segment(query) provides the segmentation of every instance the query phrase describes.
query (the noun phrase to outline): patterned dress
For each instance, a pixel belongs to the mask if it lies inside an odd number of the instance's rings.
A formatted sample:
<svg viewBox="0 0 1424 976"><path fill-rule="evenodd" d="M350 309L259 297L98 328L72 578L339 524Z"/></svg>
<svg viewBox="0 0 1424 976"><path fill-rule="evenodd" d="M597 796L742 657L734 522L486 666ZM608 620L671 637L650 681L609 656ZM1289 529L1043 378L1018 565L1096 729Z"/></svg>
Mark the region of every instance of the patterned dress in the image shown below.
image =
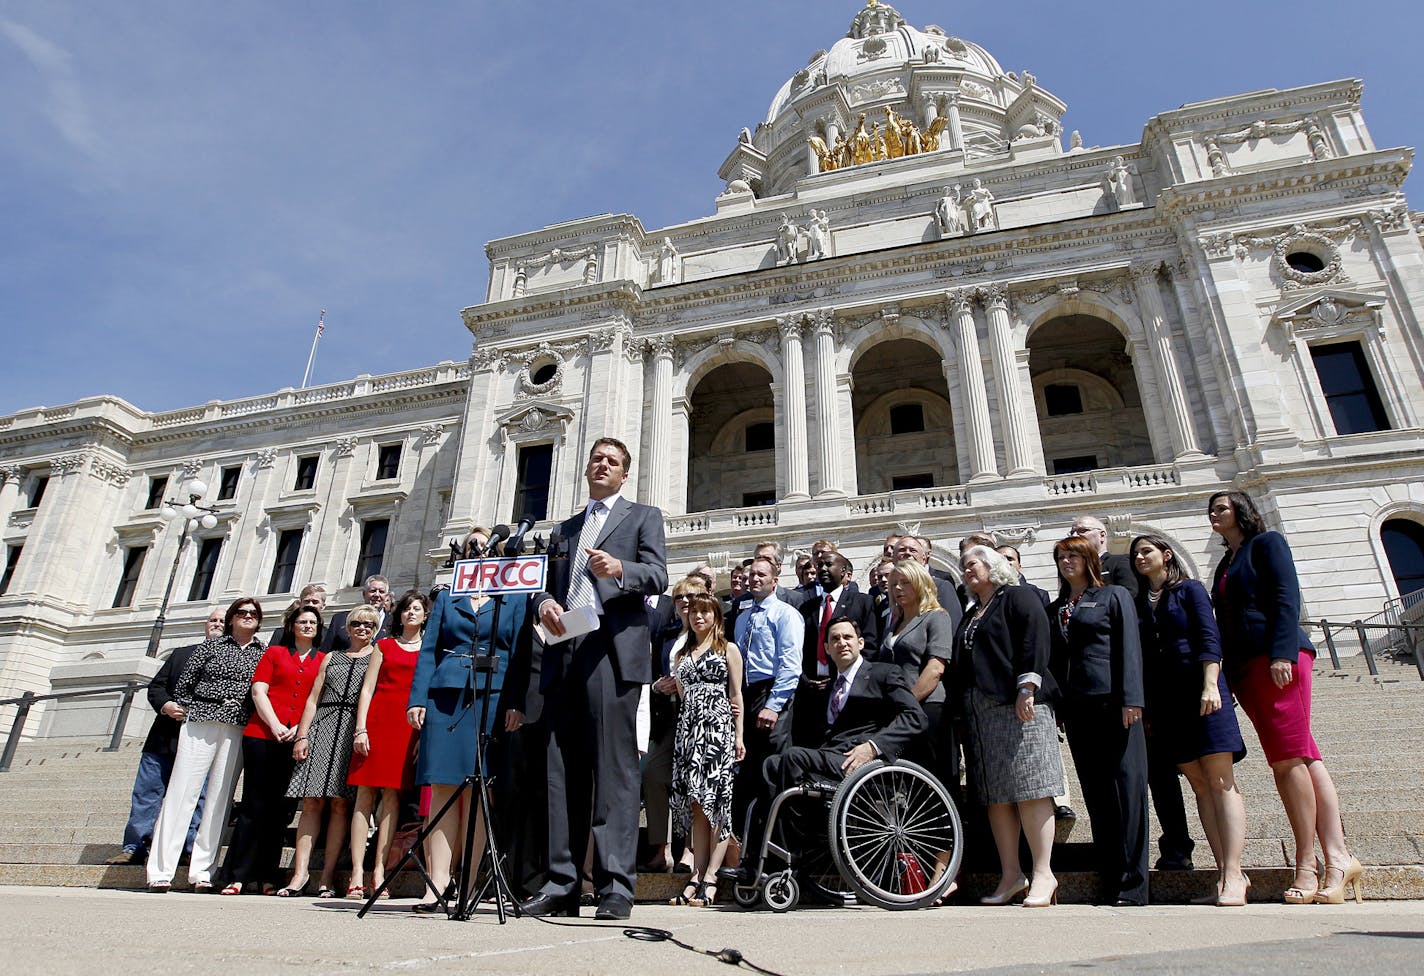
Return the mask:
<svg viewBox="0 0 1424 976"><path fill-rule="evenodd" d="M287 793L290 798L325 797L353 799L358 789L346 783L352 754L356 709L370 654L355 659L346 652L332 651L329 656L321 695L308 734L308 758L296 764Z"/></svg>
<svg viewBox="0 0 1424 976"><path fill-rule="evenodd" d="M732 789L735 758L735 729L727 692L729 674L726 657L709 651L697 657L684 656L675 665L675 674L683 689L683 700L674 741L673 769L670 802L681 834L689 837L693 804L699 804L718 838L727 838L732 832Z"/></svg>

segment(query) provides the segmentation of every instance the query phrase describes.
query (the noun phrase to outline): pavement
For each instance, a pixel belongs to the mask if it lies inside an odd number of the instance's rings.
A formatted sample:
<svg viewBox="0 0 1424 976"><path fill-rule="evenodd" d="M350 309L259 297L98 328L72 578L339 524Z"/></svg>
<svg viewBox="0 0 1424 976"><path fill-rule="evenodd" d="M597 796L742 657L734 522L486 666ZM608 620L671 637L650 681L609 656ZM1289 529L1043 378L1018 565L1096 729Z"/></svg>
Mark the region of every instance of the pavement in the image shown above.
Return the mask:
<svg viewBox="0 0 1424 976"><path fill-rule="evenodd" d="M411 914L411 899L382 902L364 919L355 918L360 902L167 894L71 888L0 886L0 935L5 971L28 974L118 973L211 974L219 972L337 976L356 974L613 974L674 973L683 976L732 972L722 961L693 953L669 940L639 940L630 925L665 930L687 946L716 950L734 946L748 961L774 974L923 974L981 972L1018 976L1074 969L1103 973L1184 973L1337 974L1369 970L1373 976L1417 973L1424 948L1424 901L1379 901L1339 906L1261 904L1235 909L1173 905L1118 909L1074 904L1045 909L962 907L893 913L867 908L802 908L787 914L637 905L630 923L519 918L499 926L492 908L463 923Z"/></svg>

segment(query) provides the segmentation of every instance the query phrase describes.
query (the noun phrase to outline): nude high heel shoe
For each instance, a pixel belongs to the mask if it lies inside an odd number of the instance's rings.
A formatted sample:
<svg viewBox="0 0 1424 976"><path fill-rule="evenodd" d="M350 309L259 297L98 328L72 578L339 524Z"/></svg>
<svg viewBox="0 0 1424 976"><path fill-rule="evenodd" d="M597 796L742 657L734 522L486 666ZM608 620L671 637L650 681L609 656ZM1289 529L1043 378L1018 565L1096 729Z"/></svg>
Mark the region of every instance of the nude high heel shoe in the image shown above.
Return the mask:
<svg viewBox="0 0 1424 976"><path fill-rule="evenodd" d="M1047 896L1038 898L1030 897L1026 897L1022 903L1024 908L1040 908L1047 907L1058 904L1058 885L1056 881L1051 890Z"/></svg>
<svg viewBox="0 0 1424 976"><path fill-rule="evenodd" d="M1341 880L1337 885L1319 888L1314 895L1314 902L1324 904L1343 904L1346 888L1353 888L1353 896L1357 904L1362 903L1362 895L1360 883L1363 867L1356 857L1351 856L1349 865L1342 869L1334 868L1342 871ZM1327 873L1335 866L1327 865Z"/></svg>
<svg viewBox="0 0 1424 976"><path fill-rule="evenodd" d="M1282 896L1284 903L1302 905L1311 904L1319 890L1319 878L1323 871L1318 859L1310 866L1296 865L1295 870L1297 877L1303 872L1308 872L1316 878L1317 882L1314 887L1307 889L1295 884L1285 890Z"/></svg>
<svg viewBox="0 0 1424 976"><path fill-rule="evenodd" d="M980 905L991 906L1003 906L1011 903L1021 894L1025 892L1031 887L1027 878L1021 876L1010 887L1000 894L993 894L979 898Z"/></svg>

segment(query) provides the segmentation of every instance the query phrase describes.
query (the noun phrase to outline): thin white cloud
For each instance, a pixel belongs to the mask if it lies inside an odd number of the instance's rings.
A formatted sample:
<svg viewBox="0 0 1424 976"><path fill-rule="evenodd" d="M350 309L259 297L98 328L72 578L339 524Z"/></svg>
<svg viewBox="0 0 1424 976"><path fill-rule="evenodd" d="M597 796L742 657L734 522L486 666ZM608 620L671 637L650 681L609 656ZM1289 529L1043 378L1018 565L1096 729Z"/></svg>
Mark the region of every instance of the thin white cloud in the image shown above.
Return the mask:
<svg viewBox="0 0 1424 976"><path fill-rule="evenodd" d="M65 140L87 156L99 158L102 143L88 112L80 85L71 65L72 57L69 52L24 25L5 18L0 18L0 34L14 44L38 71L48 90L47 117Z"/></svg>

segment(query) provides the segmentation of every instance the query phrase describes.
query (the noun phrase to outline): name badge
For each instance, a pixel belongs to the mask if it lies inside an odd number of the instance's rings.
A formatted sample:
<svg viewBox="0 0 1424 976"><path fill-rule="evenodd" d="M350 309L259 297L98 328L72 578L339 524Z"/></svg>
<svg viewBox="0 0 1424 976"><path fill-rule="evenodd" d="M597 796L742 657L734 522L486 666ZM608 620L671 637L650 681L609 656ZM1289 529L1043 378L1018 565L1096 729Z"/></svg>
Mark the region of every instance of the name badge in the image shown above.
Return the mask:
<svg viewBox="0 0 1424 976"><path fill-rule="evenodd" d="M1099 606L1099 604L1095 602L1080 602L1078 605L1079 608L1095 608Z"/></svg>

